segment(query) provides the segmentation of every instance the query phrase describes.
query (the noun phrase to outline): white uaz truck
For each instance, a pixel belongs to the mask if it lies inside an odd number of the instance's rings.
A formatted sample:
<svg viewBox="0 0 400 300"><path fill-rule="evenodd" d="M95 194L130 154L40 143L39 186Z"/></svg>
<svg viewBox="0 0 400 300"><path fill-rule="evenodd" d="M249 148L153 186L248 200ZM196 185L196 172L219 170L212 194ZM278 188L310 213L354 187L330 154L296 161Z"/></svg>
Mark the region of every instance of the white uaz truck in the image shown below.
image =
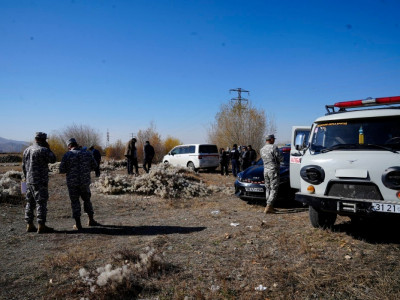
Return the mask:
<svg viewBox="0 0 400 300"><path fill-rule="evenodd" d="M292 188L297 189L295 199L309 206L309 216L312 226L326 228L334 225L337 215L345 215L356 220L363 217L389 214L394 216L400 212L400 96L340 102L326 106L327 114L315 120L311 127L293 127L292 134L292 147L290 161L290 179Z"/></svg>

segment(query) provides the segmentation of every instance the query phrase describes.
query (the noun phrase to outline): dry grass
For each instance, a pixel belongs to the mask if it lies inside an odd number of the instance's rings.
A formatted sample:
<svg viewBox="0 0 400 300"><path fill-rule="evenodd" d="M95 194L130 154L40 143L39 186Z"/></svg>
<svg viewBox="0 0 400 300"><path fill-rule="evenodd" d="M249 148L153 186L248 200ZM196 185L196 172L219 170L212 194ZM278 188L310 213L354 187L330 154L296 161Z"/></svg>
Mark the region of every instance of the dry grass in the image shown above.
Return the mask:
<svg viewBox="0 0 400 300"><path fill-rule="evenodd" d="M127 195L110 196L94 193L92 198L97 220L104 226L86 229L82 234L71 231L72 222L64 175L52 174L50 180L49 221L59 232L47 235L28 234L24 232L23 209L20 205L1 204L0 223L0 249L1 253L0 268L0 299L180 299L260 299L398 299L400 295L400 237L393 228L399 228L398 223L368 221L360 226L353 225L344 217L339 217L332 231L315 229L310 226L307 212L300 210L268 216L262 214L263 205L255 204L250 205L232 196L219 193L206 197L169 200L155 196ZM93 276L98 276L96 269L111 263L113 270L127 264L133 271L120 282L111 282L92 291L87 283L82 280L79 271L84 267ZM221 187L233 184L233 177L221 177L217 174L199 173L199 179L208 184L218 182ZM142 253L149 253L146 249L154 249L154 255L140 268L134 266L140 262ZM260 286L266 290L255 290Z"/></svg>

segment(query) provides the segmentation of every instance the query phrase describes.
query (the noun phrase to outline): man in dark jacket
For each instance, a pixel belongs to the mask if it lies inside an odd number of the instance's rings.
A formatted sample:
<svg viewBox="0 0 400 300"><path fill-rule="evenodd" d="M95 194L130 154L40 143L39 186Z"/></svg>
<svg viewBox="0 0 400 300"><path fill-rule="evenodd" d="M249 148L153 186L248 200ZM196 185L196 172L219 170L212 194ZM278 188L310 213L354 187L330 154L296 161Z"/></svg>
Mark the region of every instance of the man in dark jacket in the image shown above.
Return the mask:
<svg viewBox="0 0 400 300"><path fill-rule="evenodd" d="M250 157L250 153L245 145L244 147L243 145L243 150L241 154L241 161L242 171L246 170L251 164Z"/></svg>
<svg viewBox="0 0 400 300"><path fill-rule="evenodd" d="M253 165L256 163L257 157L257 152L253 149L251 145L248 145L248 150L250 154L250 164Z"/></svg>
<svg viewBox="0 0 400 300"><path fill-rule="evenodd" d="M127 144L125 149L125 153L124 154L127 159L127 170L128 174L133 174L133 167L135 167L135 171L137 176L139 174L138 169L137 150L135 145L137 140L135 139L137 138L132 138Z"/></svg>
<svg viewBox="0 0 400 300"><path fill-rule="evenodd" d="M232 168L232 173L234 177L236 177L239 171L239 160L240 154L237 148L237 144L234 144L232 149L230 153L230 157Z"/></svg>
<svg viewBox="0 0 400 300"><path fill-rule="evenodd" d="M144 157L143 168L146 172L148 174L151 167L152 161L154 157L155 153L153 146L152 145L151 146L149 141L146 141L144 147Z"/></svg>
<svg viewBox="0 0 400 300"><path fill-rule="evenodd" d="M95 170L95 176L98 177L100 176L100 169L101 155L100 151L95 148L93 144L89 149L91 151L94 158L97 164L97 166Z"/></svg>
<svg viewBox="0 0 400 300"><path fill-rule="evenodd" d="M81 197L84 203L84 210L88 215L89 219L88 226L96 226L100 225L94 220L94 213L91 201L90 183L91 183L90 173L98 166L93 156L90 152L81 149L74 138L70 138L67 143L69 151L63 156L59 169L60 173L66 173L66 177L67 185L71 202L72 213L76 223L73 229L82 230L81 219L81 207L79 198Z"/></svg>
<svg viewBox="0 0 400 300"><path fill-rule="evenodd" d="M223 149L225 148L220 148L219 155L219 161L221 170L220 171L221 175L226 175L227 177L229 173L228 169L229 161L229 154L228 152Z"/></svg>
<svg viewBox="0 0 400 300"><path fill-rule="evenodd" d="M22 166L23 172L25 177L27 186L25 214L25 220L27 223L27 232L49 233L54 231L54 229L46 226L47 208L47 204L49 196L48 191L49 172L48 167L48 163L55 163L56 159L55 155L50 149L49 145L46 140L47 138L47 134L42 132L37 132L35 138L35 143L24 150ZM37 205L37 215L38 229L33 225L34 211Z"/></svg>

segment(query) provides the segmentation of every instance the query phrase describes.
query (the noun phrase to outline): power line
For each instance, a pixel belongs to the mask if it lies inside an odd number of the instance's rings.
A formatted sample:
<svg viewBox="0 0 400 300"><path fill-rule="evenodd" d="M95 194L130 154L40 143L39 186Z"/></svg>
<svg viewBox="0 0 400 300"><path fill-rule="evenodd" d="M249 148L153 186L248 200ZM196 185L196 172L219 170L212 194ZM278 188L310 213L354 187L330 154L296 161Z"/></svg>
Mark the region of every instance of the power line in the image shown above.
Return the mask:
<svg viewBox="0 0 400 300"><path fill-rule="evenodd" d="M234 101L238 101L240 107L241 106L242 106L242 101L243 102L245 102L245 105L243 105L244 106L247 106L248 102L248 99L244 98L243 99L241 95L243 91L243 93L248 93L249 96L250 92L241 88L236 88L238 89L230 89L229 92L231 92L233 91L238 93L238 97L234 98L231 99L232 103Z"/></svg>

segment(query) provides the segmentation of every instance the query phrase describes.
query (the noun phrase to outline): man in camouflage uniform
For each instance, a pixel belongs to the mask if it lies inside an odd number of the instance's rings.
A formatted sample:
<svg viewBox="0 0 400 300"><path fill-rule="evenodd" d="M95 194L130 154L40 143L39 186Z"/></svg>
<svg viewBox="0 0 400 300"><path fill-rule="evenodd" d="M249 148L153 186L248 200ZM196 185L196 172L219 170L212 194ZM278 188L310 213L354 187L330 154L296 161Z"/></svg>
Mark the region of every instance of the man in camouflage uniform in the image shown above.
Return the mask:
<svg viewBox="0 0 400 300"><path fill-rule="evenodd" d="M26 196L25 219L27 223L27 232L33 232L44 233L53 232L54 229L46 226L47 208L47 204L49 196L48 191L49 172L48 167L48 163L55 163L56 159L55 155L50 149L49 145L46 140L47 138L47 134L42 132L37 132L35 138L35 143L24 150L23 157L22 168L26 180L27 188ZM34 217L34 211L37 206L37 214L38 230L33 223Z"/></svg>
<svg viewBox="0 0 400 300"><path fill-rule="evenodd" d="M94 213L91 201L91 196L90 185L91 181L90 172L96 169L97 164L91 152L83 150L79 147L75 139L72 138L67 141L69 151L65 153L60 164L59 169L60 173L66 173L66 178L69 195L71 201L72 213L76 223L73 228L77 230L82 230L81 219L81 206L79 198L81 197L84 203L84 210L88 215L89 219L88 226L96 226L101 225L94 220Z"/></svg>
<svg viewBox="0 0 400 300"><path fill-rule="evenodd" d="M266 143L262 149L261 147L260 153L263 160L264 168L264 176L266 191L266 207L263 213L275 213L276 211L273 206L277 198L278 189L279 185L279 177L280 163L283 159L283 158L277 146L274 144L275 140L275 136L272 134L267 136Z"/></svg>

